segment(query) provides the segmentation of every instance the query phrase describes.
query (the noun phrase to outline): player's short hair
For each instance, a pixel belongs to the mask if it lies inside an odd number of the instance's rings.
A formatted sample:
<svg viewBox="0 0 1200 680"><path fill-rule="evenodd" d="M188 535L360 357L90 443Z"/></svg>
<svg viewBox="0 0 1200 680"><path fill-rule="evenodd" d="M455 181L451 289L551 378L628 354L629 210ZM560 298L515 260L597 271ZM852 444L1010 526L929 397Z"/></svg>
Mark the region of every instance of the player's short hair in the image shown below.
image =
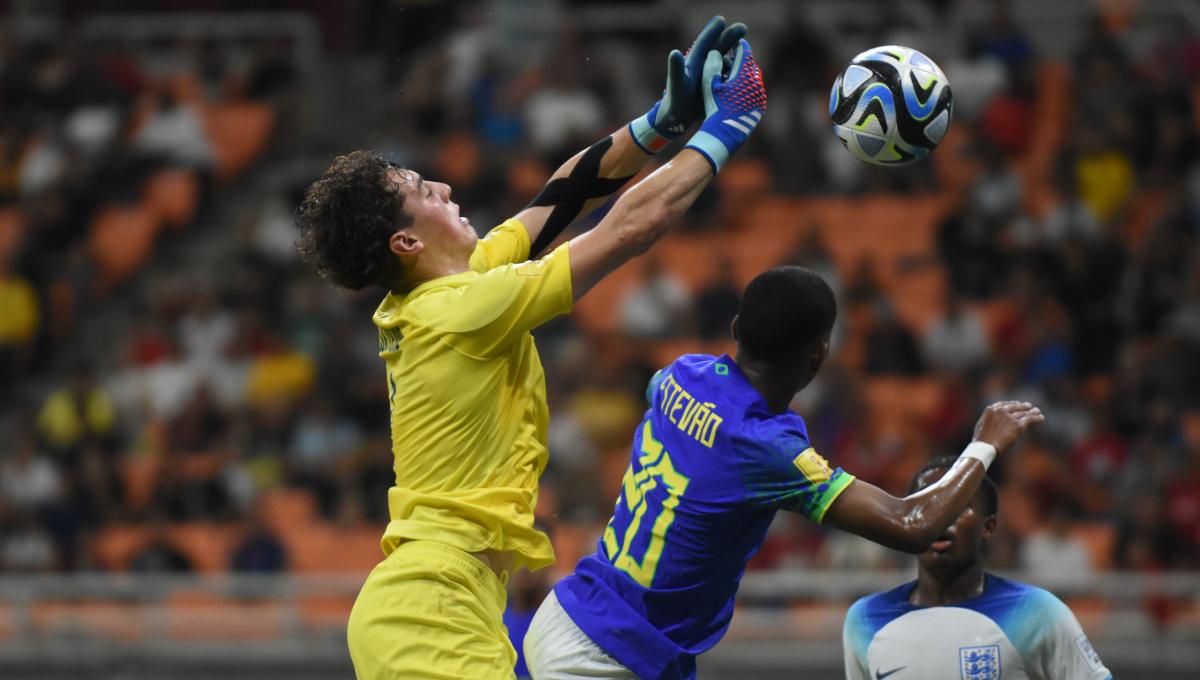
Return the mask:
<svg viewBox="0 0 1200 680"><path fill-rule="evenodd" d="M996 516L998 512L998 505L999 501L998 490L993 480L986 473L979 487L979 493L983 494L984 506L987 516ZM917 485L920 478L926 473L933 470L949 470L955 463L957 459L953 457L941 457L929 461L914 474L910 483L909 492L910 494L918 490Z"/></svg>
<svg viewBox="0 0 1200 680"><path fill-rule="evenodd" d="M309 186L296 213L296 224L300 233L297 248L303 259L313 265L321 276L339 286L357 291L373 284L388 285L398 272L399 263L388 248L388 241L397 230L411 226L413 218L404 211L404 199L388 176L390 163L378 155L365 151L357 151L336 158L319 180Z"/></svg>
<svg viewBox="0 0 1200 680"><path fill-rule="evenodd" d="M750 282L743 293L738 311L738 343L753 358L768 362L780 362L798 358L798 352L807 349L828 338L836 318L837 306L833 291L821 277L812 271L798 266L782 266L761 273Z"/></svg>

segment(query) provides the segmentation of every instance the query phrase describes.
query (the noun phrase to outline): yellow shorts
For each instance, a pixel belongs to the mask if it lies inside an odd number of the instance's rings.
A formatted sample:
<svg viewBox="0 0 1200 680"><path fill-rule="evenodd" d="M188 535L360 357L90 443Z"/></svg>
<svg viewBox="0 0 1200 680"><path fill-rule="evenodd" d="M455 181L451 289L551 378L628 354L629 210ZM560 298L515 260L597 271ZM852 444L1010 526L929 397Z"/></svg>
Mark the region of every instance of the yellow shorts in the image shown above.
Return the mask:
<svg viewBox="0 0 1200 680"><path fill-rule="evenodd" d="M425 541L410 541L401 544L371 571L350 613L347 635L351 657L358 680L428 679L473 680L513 679L516 654L502 621L506 600L505 586L493 571L468 553L440 543Z"/></svg>

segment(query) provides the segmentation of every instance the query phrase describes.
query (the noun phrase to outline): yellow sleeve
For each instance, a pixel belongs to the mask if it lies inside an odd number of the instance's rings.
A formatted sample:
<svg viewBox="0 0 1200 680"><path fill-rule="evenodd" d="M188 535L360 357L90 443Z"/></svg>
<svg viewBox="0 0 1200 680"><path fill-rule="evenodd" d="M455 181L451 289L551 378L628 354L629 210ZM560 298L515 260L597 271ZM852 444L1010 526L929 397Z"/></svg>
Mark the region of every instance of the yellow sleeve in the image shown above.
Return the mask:
<svg viewBox="0 0 1200 680"><path fill-rule="evenodd" d="M446 341L460 351L471 356L488 356L503 352L531 330L555 317L571 310L573 301L568 246L564 243L542 259L499 266L485 272L468 285L453 291L452 298L439 300L435 308L425 315L428 326L446 334Z"/></svg>
<svg viewBox="0 0 1200 680"><path fill-rule="evenodd" d="M491 230L484 238L480 239L470 258L470 270L482 273L505 264L514 264L523 262L529 259L531 245L527 228L519 220L512 218Z"/></svg>

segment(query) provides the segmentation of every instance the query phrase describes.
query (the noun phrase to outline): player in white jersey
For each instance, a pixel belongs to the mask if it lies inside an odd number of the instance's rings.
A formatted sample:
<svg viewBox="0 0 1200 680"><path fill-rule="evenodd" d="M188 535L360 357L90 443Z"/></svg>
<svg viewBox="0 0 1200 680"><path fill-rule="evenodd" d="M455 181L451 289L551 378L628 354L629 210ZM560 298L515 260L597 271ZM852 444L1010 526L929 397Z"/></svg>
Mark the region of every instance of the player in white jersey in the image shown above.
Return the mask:
<svg viewBox="0 0 1200 680"><path fill-rule="evenodd" d="M983 572L984 547L997 525L998 494L994 485L986 476L972 503L930 548L918 556L918 578L901 586L859 599L849 610L842 633L847 680L1109 680L1113 677L1103 664L1070 610L1062 601L1044 589ZM927 464L913 477L912 492L937 482L953 464L953 459L940 459Z"/></svg>

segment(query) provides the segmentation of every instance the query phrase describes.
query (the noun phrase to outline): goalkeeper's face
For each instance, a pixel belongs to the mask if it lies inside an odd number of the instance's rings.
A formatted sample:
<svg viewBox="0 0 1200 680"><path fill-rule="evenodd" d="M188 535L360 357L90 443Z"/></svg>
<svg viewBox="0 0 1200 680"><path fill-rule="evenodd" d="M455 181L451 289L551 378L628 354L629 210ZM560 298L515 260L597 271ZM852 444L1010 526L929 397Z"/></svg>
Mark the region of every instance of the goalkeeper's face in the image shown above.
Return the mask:
<svg viewBox="0 0 1200 680"><path fill-rule="evenodd" d="M473 251L478 237L468 219L461 216L459 205L451 200L452 190L448 184L426 180L414 171L402 168L392 167L389 171L389 178L403 197L403 209L412 219L412 225L402 230L408 232L419 245L415 255L433 260L454 259L464 256L468 258Z"/></svg>

